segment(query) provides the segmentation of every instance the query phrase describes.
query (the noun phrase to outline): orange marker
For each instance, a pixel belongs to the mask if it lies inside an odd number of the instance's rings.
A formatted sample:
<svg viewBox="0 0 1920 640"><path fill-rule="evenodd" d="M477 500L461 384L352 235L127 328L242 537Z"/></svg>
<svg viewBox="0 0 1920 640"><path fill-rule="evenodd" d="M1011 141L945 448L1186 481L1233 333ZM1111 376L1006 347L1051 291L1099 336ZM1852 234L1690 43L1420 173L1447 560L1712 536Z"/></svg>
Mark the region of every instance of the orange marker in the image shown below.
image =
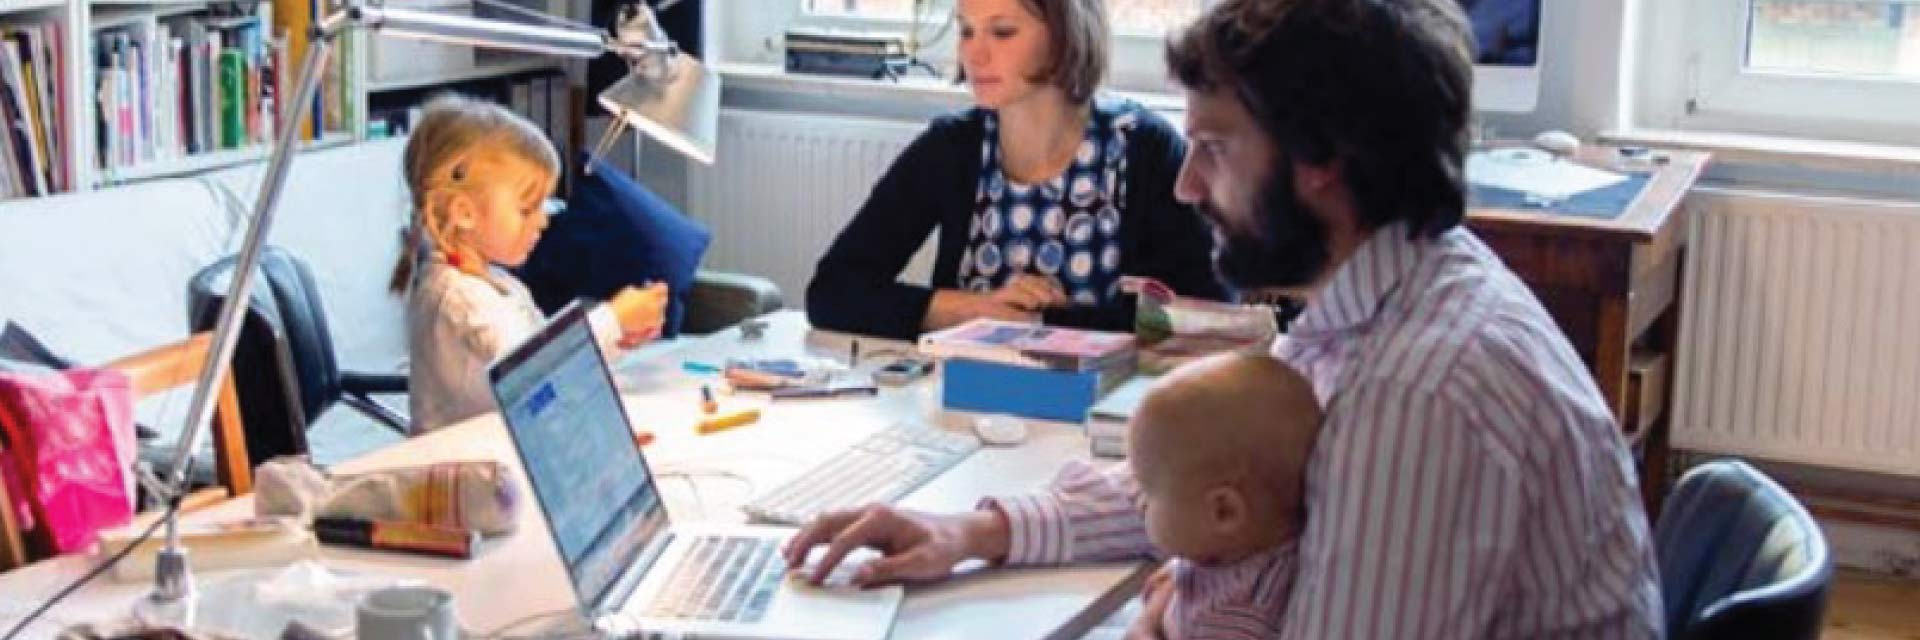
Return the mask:
<svg viewBox="0 0 1920 640"><path fill-rule="evenodd" d="M634 435L636 443L642 446L650 445L655 439L655 434L649 430L636 431Z"/></svg>
<svg viewBox="0 0 1920 640"><path fill-rule="evenodd" d="M728 412L715 416L702 419L696 426L696 431L700 434L705 435L753 423L760 418L760 410L752 408Z"/></svg>

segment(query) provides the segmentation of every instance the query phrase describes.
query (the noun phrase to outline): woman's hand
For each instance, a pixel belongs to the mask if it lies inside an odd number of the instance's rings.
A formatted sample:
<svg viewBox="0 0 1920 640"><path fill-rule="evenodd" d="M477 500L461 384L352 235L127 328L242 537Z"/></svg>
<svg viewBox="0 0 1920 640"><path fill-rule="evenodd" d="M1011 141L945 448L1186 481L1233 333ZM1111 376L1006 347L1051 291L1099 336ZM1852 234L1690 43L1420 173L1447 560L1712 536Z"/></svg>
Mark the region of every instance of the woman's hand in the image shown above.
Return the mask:
<svg viewBox="0 0 1920 640"><path fill-rule="evenodd" d="M624 349L635 348L658 337L662 331L668 300L668 287L663 283L652 283L642 287L627 287L618 292L607 302L621 326L622 335L617 344Z"/></svg>
<svg viewBox="0 0 1920 640"><path fill-rule="evenodd" d="M1048 308L1068 306L1069 300L1057 282L1050 278L1029 274L1020 274L1011 278L1000 288L992 292L982 293L954 290L940 290L935 293L923 324L927 330L943 329L979 318L985 318L1021 322L1039 322L1040 312Z"/></svg>
<svg viewBox="0 0 1920 640"><path fill-rule="evenodd" d="M989 294L990 298L1000 304L1030 313L1037 313L1049 308L1067 306L1071 302L1058 282L1053 278L1026 273L1021 273L1013 276L997 290Z"/></svg>

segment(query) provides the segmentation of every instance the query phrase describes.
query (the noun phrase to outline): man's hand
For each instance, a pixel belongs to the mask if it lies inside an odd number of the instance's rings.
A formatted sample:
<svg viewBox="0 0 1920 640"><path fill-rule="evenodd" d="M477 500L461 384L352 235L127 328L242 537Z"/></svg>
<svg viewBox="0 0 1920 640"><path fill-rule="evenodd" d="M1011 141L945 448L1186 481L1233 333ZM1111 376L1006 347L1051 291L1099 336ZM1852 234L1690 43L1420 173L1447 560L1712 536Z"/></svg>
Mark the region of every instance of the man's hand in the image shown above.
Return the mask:
<svg viewBox="0 0 1920 640"><path fill-rule="evenodd" d="M1126 635L1126 640L1164 640L1168 637L1163 624L1174 593L1172 568L1170 564L1164 564L1146 580L1141 593L1143 604L1140 614L1129 628Z"/></svg>
<svg viewBox="0 0 1920 640"><path fill-rule="evenodd" d="M618 343L621 348L628 349L634 348L659 336L663 327L668 299L668 287L663 283L652 283L642 287L627 287L618 292L607 302L622 328L622 335Z"/></svg>
<svg viewBox="0 0 1920 640"><path fill-rule="evenodd" d="M864 587L909 581L931 581L949 577L957 563L973 557L997 561L1005 556L1009 537L1006 518L995 509L956 514L934 514L901 510L878 504L859 509L825 514L802 528L787 544L783 553L790 569L800 569L813 548L824 543L828 548L807 580L819 585L853 549L864 547L876 549L884 555L855 571L853 585Z"/></svg>

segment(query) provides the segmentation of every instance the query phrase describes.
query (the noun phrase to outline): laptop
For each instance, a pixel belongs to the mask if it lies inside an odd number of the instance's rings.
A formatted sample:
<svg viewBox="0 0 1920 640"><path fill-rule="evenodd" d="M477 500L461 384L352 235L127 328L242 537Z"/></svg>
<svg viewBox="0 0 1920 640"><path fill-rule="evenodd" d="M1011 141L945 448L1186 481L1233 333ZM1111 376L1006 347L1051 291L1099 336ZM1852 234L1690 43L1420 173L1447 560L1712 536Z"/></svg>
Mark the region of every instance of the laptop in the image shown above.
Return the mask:
<svg viewBox="0 0 1920 640"><path fill-rule="evenodd" d="M586 305L574 304L561 311L539 332L494 364L490 371L492 389L576 595L581 612L597 631L612 635L840 640L882 638L889 632L905 591L899 586L867 590L812 586L788 577L780 547L793 529L739 525L692 525L673 522L657 492L655 479L632 433L626 411L587 321Z"/></svg>

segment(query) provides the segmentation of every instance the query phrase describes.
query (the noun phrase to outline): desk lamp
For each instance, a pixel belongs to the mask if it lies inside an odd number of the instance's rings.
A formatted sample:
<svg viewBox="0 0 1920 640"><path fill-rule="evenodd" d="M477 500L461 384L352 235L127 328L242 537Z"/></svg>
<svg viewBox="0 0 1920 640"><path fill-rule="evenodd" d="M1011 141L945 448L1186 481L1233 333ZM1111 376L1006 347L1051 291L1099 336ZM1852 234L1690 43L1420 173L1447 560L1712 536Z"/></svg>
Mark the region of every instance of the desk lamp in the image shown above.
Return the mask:
<svg viewBox="0 0 1920 640"><path fill-rule="evenodd" d="M599 95L598 100L617 120L593 152L599 156L628 125L703 163L712 164L717 133L719 77L677 47L658 25L653 8L638 0L622 7L612 33L582 24L539 15L548 24L536 25L385 7L375 1L345 0L344 6L315 25L295 86L293 99L284 103L277 137L213 337L213 345L194 390L184 433L166 476L159 480L157 494L167 501L165 545L157 557L154 589L141 606L147 611L191 626L195 588L178 532L179 503L186 492L189 465L211 416L217 381L226 374L240 331L240 323L256 274L256 266L269 229L305 117L336 39L354 28L379 34L530 53L590 58L613 52L630 63L631 73Z"/></svg>

